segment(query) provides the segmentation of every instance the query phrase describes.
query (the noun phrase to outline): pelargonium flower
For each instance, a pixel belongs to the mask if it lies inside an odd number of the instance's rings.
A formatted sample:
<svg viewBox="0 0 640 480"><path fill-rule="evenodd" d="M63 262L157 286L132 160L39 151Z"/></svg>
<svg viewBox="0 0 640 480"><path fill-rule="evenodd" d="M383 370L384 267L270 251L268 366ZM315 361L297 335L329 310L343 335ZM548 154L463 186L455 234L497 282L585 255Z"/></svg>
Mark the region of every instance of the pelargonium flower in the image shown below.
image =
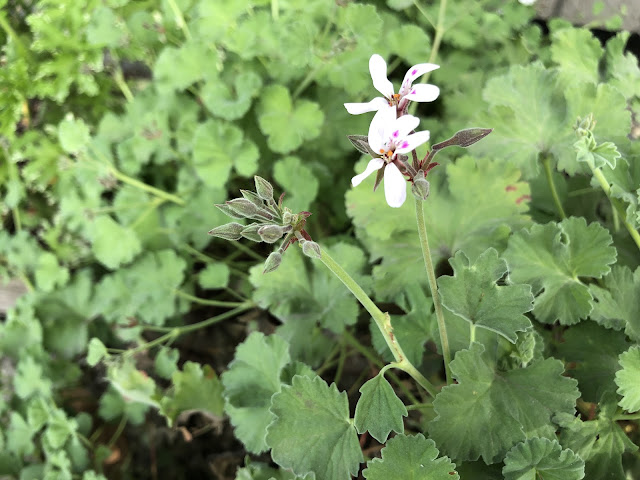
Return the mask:
<svg viewBox="0 0 640 480"><path fill-rule="evenodd" d="M351 182L354 187L358 185L373 172L384 168L384 187L386 202L392 207L397 208L403 205L406 198L406 181L399 167L403 166L397 155L408 153L429 140L431 132L425 131L410 133L419 125L419 119L411 115L406 115L396 118L395 109L386 108L377 112L370 125L368 136L369 145L373 151L380 155L369 162L364 172L353 177Z"/></svg>
<svg viewBox="0 0 640 480"><path fill-rule="evenodd" d="M423 102L432 102L439 96L439 87L429 84L412 85L415 80L426 73L439 68L437 64L425 63L415 65L408 70L401 85L399 92L395 95L393 84L387 79L387 66L385 61L379 54L373 54L369 61L369 68L374 87L384 96L377 97L366 103L345 103L344 106L350 114L358 114L379 110L391 106L397 107L397 112L403 112L410 101Z"/></svg>

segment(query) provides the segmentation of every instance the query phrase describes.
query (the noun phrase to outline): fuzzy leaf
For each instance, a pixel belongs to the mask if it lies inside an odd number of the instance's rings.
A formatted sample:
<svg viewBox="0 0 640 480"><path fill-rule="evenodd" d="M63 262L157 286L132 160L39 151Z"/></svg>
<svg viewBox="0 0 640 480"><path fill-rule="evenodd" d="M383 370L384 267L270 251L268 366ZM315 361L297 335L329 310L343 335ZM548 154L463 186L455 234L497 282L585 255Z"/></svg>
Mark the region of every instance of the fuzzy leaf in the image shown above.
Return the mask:
<svg viewBox="0 0 640 480"><path fill-rule="evenodd" d="M306 100L298 100L294 105L287 89L280 85L272 85L264 89L257 109L258 123L262 132L267 136L267 143L273 152L288 153L298 148L307 140L311 140L319 135L324 118L322 111L316 103Z"/></svg>
<svg viewBox="0 0 640 480"><path fill-rule="evenodd" d="M632 413L640 410L640 346L636 345L620 355L619 362L622 369L617 371L615 377L615 382L618 387L617 393L623 396L618 404L627 411Z"/></svg>
<svg viewBox="0 0 640 480"><path fill-rule="evenodd" d="M388 441L382 452L381 458L375 458L367 463L367 467L363 472L363 476L368 480L410 479L415 480L457 480L461 478L455 470L455 465L446 457L438 457L439 453L434 440L426 439L421 433L413 436L398 435Z"/></svg>
<svg viewBox="0 0 640 480"><path fill-rule="evenodd" d="M359 434L369 431L372 437L384 444L387 440L388 436L391 431L398 433L404 433L404 425L402 417L406 417L408 413L403 403L396 395L392 387L381 373L360 387L361 396L357 403L355 411L354 424Z"/></svg>
<svg viewBox="0 0 640 480"><path fill-rule="evenodd" d="M477 460L481 456L486 463L493 463L501 460L509 450L517 443L533 437L554 438L556 428L551 420L554 414L563 413L573 415L575 402L579 395L576 381L562 376L564 368L562 362L554 359L541 360L525 368L503 372L498 371L481 344L474 342L469 350L459 351L450 365L452 373L458 383L444 387L433 402L437 416L429 425L430 436L434 439L441 450L457 461ZM492 420L497 418L501 419L497 423ZM486 425L493 425L489 430Z"/></svg>
<svg viewBox="0 0 640 480"><path fill-rule="evenodd" d="M581 480L584 476L584 461L569 449L562 449L561 445L555 440L550 440L546 438L532 438L513 447L507 454L505 458L505 465L502 471L505 480Z"/></svg>
<svg viewBox="0 0 640 480"><path fill-rule="evenodd" d="M229 416L237 438L243 442L247 450L256 454L265 451L268 447L265 441L266 428L274 418L270 412L271 398L273 394L280 391L281 383L280 376L283 368L289 362L288 343L278 336L274 335L266 337L261 333L253 332L246 340L237 347L234 359L229 366L229 370L222 375L222 384L224 385L225 411Z"/></svg>
<svg viewBox="0 0 640 480"><path fill-rule="evenodd" d="M295 376L291 386L284 386L281 392L273 396L271 411L276 418L268 428L266 443L272 450L271 454L274 461L283 468L291 469L296 475L301 476L314 472L316 479L333 480L342 480L357 474L360 463L364 461L355 429L350 421L347 396L345 392L340 393L334 383L329 387L320 376L314 378Z"/></svg>
<svg viewBox="0 0 640 480"><path fill-rule="evenodd" d="M285 202L286 206L294 212L307 211L317 196L319 186L319 182L311 169L297 157L289 156L277 161L273 167L273 177L286 193Z"/></svg>
<svg viewBox="0 0 640 480"><path fill-rule="evenodd" d="M593 223L587 226L585 218L571 217L557 224L535 225L529 229L518 232L510 239L508 247L504 254L510 269L510 279L517 283L529 283L536 296L533 313L540 322L551 323L557 320L564 325L574 324L587 317L592 309L592 295L580 277L599 278L610 271L609 265L615 262L616 252L609 232L599 224Z"/></svg>
<svg viewBox="0 0 640 480"><path fill-rule="evenodd" d="M624 329L626 334L636 342L640 342L640 318L637 313L640 309L640 267L632 273L629 268L616 265L612 269L611 273L604 278L604 288L592 283L589 288L595 299L594 308L591 317L601 325L618 330Z"/></svg>
<svg viewBox="0 0 640 480"><path fill-rule="evenodd" d="M133 229L125 227L116 222L108 215L101 215L95 221L93 225L92 234L93 239L92 246L92 250L98 261L107 267L113 270L119 267L123 264L129 263L142 249L141 243Z"/></svg>
<svg viewBox="0 0 640 480"><path fill-rule="evenodd" d="M443 305L475 326L488 329L501 335L512 343L516 341L518 331L524 331L532 326L530 321L524 314L532 309L533 297L529 285L515 285L499 286L495 283L507 272L506 262L499 258L496 250L490 247L472 264L463 252L459 252L449 261L454 271L454 276L443 276L438 279Z"/></svg>

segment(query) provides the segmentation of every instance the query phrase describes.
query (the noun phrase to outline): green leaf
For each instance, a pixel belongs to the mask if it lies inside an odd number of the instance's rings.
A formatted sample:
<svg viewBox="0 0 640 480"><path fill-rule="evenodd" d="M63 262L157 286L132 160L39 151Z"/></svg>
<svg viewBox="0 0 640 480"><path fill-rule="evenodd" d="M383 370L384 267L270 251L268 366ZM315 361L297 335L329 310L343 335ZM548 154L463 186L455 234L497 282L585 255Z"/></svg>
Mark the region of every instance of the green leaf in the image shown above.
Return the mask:
<svg viewBox="0 0 640 480"><path fill-rule="evenodd" d="M163 378L170 379L177 370L178 368L177 364L180 357L180 351L177 349L170 348L166 346L161 346L154 360L154 367L157 374Z"/></svg>
<svg viewBox="0 0 640 480"><path fill-rule="evenodd" d="M99 338L93 337L90 341L88 345L88 349L87 353L86 360L89 366L93 367L97 365L100 361L108 355L106 346L102 342Z"/></svg>
<svg viewBox="0 0 640 480"><path fill-rule="evenodd" d="M129 262L142 251L142 246L134 230L123 226L114 221L109 215L101 215L94 220L92 231L92 250L98 261L108 268L115 269Z"/></svg>
<svg viewBox="0 0 640 480"><path fill-rule="evenodd" d="M177 310L177 304L174 290L179 287L183 280L186 262L170 249L146 253L131 265L103 277L96 287L96 292L92 304L92 315L101 315L110 322L121 322L127 325L130 317L134 317L143 322L159 325L167 318L175 314Z"/></svg>
<svg viewBox="0 0 640 480"><path fill-rule="evenodd" d="M103 7L98 7L91 10L91 22L87 25L86 34L87 40L90 45L105 47L119 47L124 43L126 32L123 26L123 22L117 16L111 8Z"/></svg>
<svg viewBox="0 0 640 480"><path fill-rule="evenodd" d="M113 421L118 419L122 416L126 417L127 422L136 425L140 425L144 422L146 414L149 409L149 405L144 403L137 403L124 398L116 389L110 386L100 399L100 403L98 412L101 418L107 421Z"/></svg>
<svg viewBox="0 0 640 480"><path fill-rule="evenodd" d="M157 408L160 406L157 401L156 388L156 384L154 380L148 376L146 372L137 369L133 361L130 357L125 357L120 364L113 364L109 366L107 373L107 377L113 387L127 400L151 406Z"/></svg>
<svg viewBox="0 0 640 480"><path fill-rule="evenodd" d="M399 27L388 31L387 36L388 47L393 53L407 60L410 65L425 63L425 52L431 48L431 39L425 32L423 28L413 24L403 24Z"/></svg>
<svg viewBox="0 0 640 480"><path fill-rule="evenodd" d="M517 169L486 159L479 161L465 155L446 167L446 177L442 170L436 169L429 173L431 192L428 202L424 202L425 218L434 264L447 259L459 250L463 250L471 259L475 258L491 246L501 251L504 247L512 229L517 229L528 224L530 220L526 214L530 197L528 184L520 181L520 173ZM376 295L386 299L393 299L406 288L417 281L428 289L423 263L416 261L416 252L420 252L415 215L415 202L409 201L399 209L388 208L382 191L371 192L374 180L373 174L359 186L348 191L346 197L346 209L356 228L356 234L370 253L372 262L382 258L381 264L373 268Z"/></svg>
<svg viewBox="0 0 640 480"><path fill-rule="evenodd" d="M36 433L28 424L19 413L12 411L10 415L8 430L12 433L7 438L7 444L6 446L9 451L19 456L30 455L35 451L36 444L32 440L33 435Z"/></svg>
<svg viewBox="0 0 640 480"><path fill-rule="evenodd" d="M236 472L235 480L294 480L298 477L294 474L285 470L272 468L266 464L259 462L254 462L248 463L248 458L246 459L247 465L243 468L239 468Z"/></svg>
<svg viewBox="0 0 640 480"><path fill-rule="evenodd" d="M55 449L61 448L71 436L76 434L77 428L77 423L75 420L68 418L64 411L56 408L49 413L48 425L45 431L44 436L49 444Z"/></svg>
<svg viewBox="0 0 640 480"><path fill-rule="evenodd" d="M262 79L257 73L250 71L245 71L233 76L233 85L227 85L224 78L208 78L200 93L201 97L204 104L214 115L227 120L234 120L243 117L250 108L253 98L257 96L259 91L262 86Z"/></svg>
<svg viewBox="0 0 640 480"><path fill-rule="evenodd" d="M58 137L61 146L66 153L76 153L84 148L89 142L90 138L89 129L82 119L75 119L71 116L67 116L58 126Z"/></svg>
<svg viewBox="0 0 640 480"><path fill-rule="evenodd" d="M584 422L579 418L565 414L556 416L555 420L563 427L559 440L562 446L571 450L585 461L585 478L592 480L623 480L627 478L622 465L622 454L626 451L634 452L639 449L630 439L618 423L612 419L616 412L616 404L615 395L611 394L604 396L601 402L597 419Z"/></svg>
<svg viewBox="0 0 640 480"><path fill-rule="evenodd" d="M23 356L18 363L13 381L13 385L17 396L22 399L26 399L35 395L41 395L46 397L51 395L52 383L43 370L43 366L35 361L32 356Z"/></svg>
<svg viewBox="0 0 640 480"><path fill-rule="evenodd" d="M421 434L413 436L398 435L388 441L383 449L381 458L375 458L367 463L367 467L363 472L363 476L368 480L410 479L415 480L456 480L461 478L455 470L455 465L446 457L438 458L439 452L434 441L427 439Z"/></svg>
<svg viewBox="0 0 640 480"><path fill-rule="evenodd" d="M298 100L294 105L286 88L281 85L270 85L263 90L257 109L257 118L261 131L268 137L267 142L271 150L278 153L288 153L300 147L307 140L311 140L319 135L324 118L322 111L316 103L306 100Z"/></svg>
<svg viewBox="0 0 640 480"><path fill-rule="evenodd" d="M640 410L640 346L636 345L619 355L619 363L622 368L615 373L615 382L618 387L617 393L623 396L618 405L630 412L635 412Z"/></svg>
<svg viewBox="0 0 640 480"><path fill-rule="evenodd" d="M532 438L513 447L507 454L504 461L505 465L502 471L505 480L527 480L531 479L550 480L581 480L584 476L584 461L572 451L568 449L563 450L560 444L555 440L550 440L546 438Z"/></svg>
<svg viewBox="0 0 640 480"><path fill-rule="evenodd" d="M203 368L200 364L188 361L184 364L183 370L174 372L172 376L173 393L169 396L164 396L160 402L160 412L167 417L170 427L181 414L190 411L200 411L210 415L221 417L223 413L224 401L222 397L222 385L213 369L205 364Z"/></svg>
<svg viewBox="0 0 640 480"><path fill-rule="evenodd" d="M593 322L583 322L579 325L571 327L564 332L563 337L564 341L557 346L559 355L568 365L567 369L570 376L578 380L578 386L584 401L597 403L603 394L608 391L615 391L614 375L620 368L617 356L629 348L630 344L623 333L605 329Z"/></svg>
<svg viewBox="0 0 640 480"><path fill-rule="evenodd" d="M36 283L39 289L45 292L50 292L57 286L63 286L69 279L69 270L59 264L56 256L49 252L44 252L39 257L35 272Z"/></svg>
<svg viewBox="0 0 640 480"><path fill-rule="evenodd" d="M220 120L210 120L199 125L194 134L193 143L193 159L196 172L205 185L212 188L224 188L232 168L236 164L236 169L251 175L255 170L259 153L257 147L251 140L245 139L242 130L233 124Z"/></svg>
<svg viewBox="0 0 640 480"><path fill-rule="evenodd" d="M621 156L617 149L616 145L611 142L605 142L597 145L593 148L590 148L587 137L583 137L574 144L577 154L577 161L586 163L591 169L600 168L606 165L614 169L617 161Z"/></svg>
<svg viewBox="0 0 640 480"><path fill-rule="evenodd" d="M229 281L230 272L229 268L226 264L219 262L209 264L199 273L198 280L201 287L207 289L218 289L226 287Z"/></svg>
<svg viewBox="0 0 640 480"><path fill-rule="evenodd" d="M265 337L262 333L253 332L246 340L237 347L234 359L229 366L229 370L222 374L222 382L224 386L225 412L229 415L231 423L234 427L236 437L242 441L248 451L257 454L267 450L268 446L265 442L266 428L273 421L273 416L269 411L272 395L280 391L281 387L280 375L285 365L289 362L288 345L283 339L275 335Z"/></svg>
<svg viewBox="0 0 640 480"><path fill-rule="evenodd" d="M630 32L624 31L619 31L615 37L608 40L605 47L606 51L605 56L605 66L608 78L608 83L624 94L625 98L630 98L636 95L640 92L640 68L636 57L626 48L630 36Z"/></svg>
<svg viewBox="0 0 640 480"><path fill-rule="evenodd" d="M493 463L501 460L509 450L517 443L533 437L554 438L556 429L551 420L554 414L563 413L573 415L575 402L579 395L576 381L562 376L564 368L562 362L554 359L541 360L525 368L503 372L498 371L481 344L473 343L470 349L459 351L450 365L452 373L458 383L444 387L433 402L437 416L429 425L429 431L436 444L453 459L463 461L476 460L481 456L486 463Z"/></svg>
<svg viewBox="0 0 640 480"><path fill-rule="evenodd" d="M154 82L155 87L161 95L167 94L174 90L181 90L185 89L197 81L203 78L208 64L209 65L216 62L216 52L212 51L203 44L192 42L187 42L178 48L172 47L165 47L161 52L155 62L153 70Z"/></svg>
<svg viewBox="0 0 640 480"><path fill-rule="evenodd" d="M640 342L640 319L637 314L640 310L640 267L633 272L628 268L616 265L604 279L603 287L593 284L588 287L593 295L595 302L591 318L605 327L618 330L625 329L625 333L636 342Z"/></svg>
<svg viewBox="0 0 640 480"><path fill-rule="evenodd" d="M581 28L569 28L555 31L552 36L551 55L552 60L560 65L559 78L562 85L567 85L573 82L591 82L597 84L599 80L599 72L598 65L603 52L600 42L589 30Z"/></svg>
<svg viewBox="0 0 640 480"><path fill-rule="evenodd" d="M598 223L593 223L587 226L585 219L580 217L571 217L557 224L535 225L529 229L521 231L512 236L504 255L509 266L511 280L517 283L529 283L536 296L533 312L537 319L544 323L552 323L557 320L564 325L574 324L587 317L592 309L592 297L588 288L580 278L600 278L611 270L609 265L615 262L616 252L609 232Z"/></svg>
<svg viewBox="0 0 640 480"><path fill-rule="evenodd" d="M490 248L480 255L472 264L463 252L459 252L449 261L454 271L454 276L443 276L438 279L443 306L465 319L473 325L493 331L503 336L513 344L517 338L517 332L526 330L532 326L530 321L524 314L532 309L533 298L530 285L516 285L498 286L497 282L508 272L506 262L498 257L497 250Z"/></svg>
<svg viewBox="0 0 640 480"><path fill-rule="evenodd" d="M351 423L349 416L348 400L345 392L340 393L334 383L330 388L320 376L313 379L301 376L295 376L291 386L284 386L281 392L273 395L271 411L276 419L269 425L266 440L267 444L272 450L271 454L274 461L283 468L290 468L298 477L314 472L316 479L341 480L357 474L360 463L364 461L355 429Z"/></svg>
<svg viewBox="0 0 640 480"><path fill-rule="evenodd" d="M370 435L384 445L391 431L398 433L404 433L404 425L402 417L406 417L408 413L403 403L396 395L392 387L385 378L383 374L379 374L366 382L359 390L361 394L355 410L354 424L359 434L369 431Z"/></svg>
<svg viewBox="0 0 640 480"><path fill-rule="evenodd" d="M318 192L319 184L311 169L303 163L298 157L289 156L277 161L273 167L273 177L283 189L286 193L285 202L286 206L294 212L308 211Z"/></svg>

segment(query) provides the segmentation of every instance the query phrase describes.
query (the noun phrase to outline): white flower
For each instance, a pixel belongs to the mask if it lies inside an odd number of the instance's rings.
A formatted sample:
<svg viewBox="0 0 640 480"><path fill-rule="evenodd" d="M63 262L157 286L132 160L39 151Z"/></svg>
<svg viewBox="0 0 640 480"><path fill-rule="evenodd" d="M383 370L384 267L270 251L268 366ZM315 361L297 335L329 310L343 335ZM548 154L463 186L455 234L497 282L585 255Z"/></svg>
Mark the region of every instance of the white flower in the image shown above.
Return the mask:
<svg viewBox="0 0 640 480"><path fill-rule="evenodd" d="M519 1L521 4L529 6L534 4L537 1L535 0L519 0Z"/></svg>
<svg viewBox="0 0 640 480"><path fill-rule="evenodd" d="M373 54L369 61L369 68L374 86L384 97L377 97L366 103L345 103L344 106L350 114L359 114L379 110L388 106L397 106L397 111L401 113L409 101L424 102L434 101L439 96L439 88L433 85L427 84L412 85L415 80L426 73L438 69L438 65L427 63L414 65L406 73L398 94L394 93L393 84L388 80L386 71L387 67L385 60L379 54Z"/></svg>
<svg viewBox="0 0 640 480"><path fill-rule="evenodd" d="M396 108L386 108L377 112L370 125L368 136L369 145L374 152L379 153L380 157L374 158L369 162L364 172L353 177L351 182L354 187L358 185L373 172L384 168L384 187L386 202L392 207L397 208L403 205L406 198L406 180L398 168L399 161L396 155L410 152L420 145L428 141L430 137L429 131L423 131L410 134L419 124L419 118L407 114L396 119Z"/></svg>

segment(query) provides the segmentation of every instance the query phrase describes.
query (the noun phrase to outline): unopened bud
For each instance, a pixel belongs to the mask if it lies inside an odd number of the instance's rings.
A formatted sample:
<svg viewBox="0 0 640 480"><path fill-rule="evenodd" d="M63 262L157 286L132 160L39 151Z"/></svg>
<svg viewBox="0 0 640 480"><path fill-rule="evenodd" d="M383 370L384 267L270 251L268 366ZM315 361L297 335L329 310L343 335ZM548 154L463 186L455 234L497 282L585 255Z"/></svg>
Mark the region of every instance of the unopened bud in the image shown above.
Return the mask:
<svg viewBox="0 0 640 480"><path fill-rule="evenodd" d="M430 185L428 181L424 177L424 171L420 170L414 178L411 190L413 195L417 198L424 201L428 198L430 191Z"/></svg>
<svg viewBox="0 0 640 480"><path fill-rule="evenodd" d="M226 204L233 212L246 218L250 218L258 213L258 208L255 204L248 200L244 198L238 198L231 200L227 201Z"/></svg>
<svg viewBox="0 0 640 480"><path fill-rule="evenodd" d="M222 212L226 215L232 218L240 219L245 218L243 215L239 215L234 211L226 204L216 204L215 206Z"/></svg>
<svg viewBox="0 0 640 480"><path fill-rule="evenodd" d="M262 237L258 234L258 230L262 226L258 224L252 224L243 228L241 234L243 237L255 242L262 242Z"/></svg>
<svg viewBox="0 0 640 480"><path fill-rule="evenodd" d="M210 235L228 240L239 240L242 236L242 231L245 227L245 226L235 222L234 222L219 226L209 231L208 234Z"/></svg>
<svg viewBox="0 0 640 480"><path fill-rule="evenodd" d="M263 274L271 272L278 268L282 260L282 255L277 251L271 253L268 257L264 264Z"/></svg>
<svg viewBox="0 0 640 480"><path fill-rule="evenodd" d="M316 242L310 241L306 241L302 243L302 250L305 255L309 257L314 258L321 259L321 253L320 246Z"/></svg>
<svg viewBox="0 0 640 480"><path fill-rule="evenodd" d="M443 142L433 145L432 149L437 151L450 146L457 146L465 148L470 146L477 142L491 133L493 129L481 128L472 128L459 131L451 138Z"/></svg>
<svg viewBox="0 0 640 480"><path fill-rule="evenodd" d="M241 189L240 191L244 198L250 201L259 208L263 207L265 205L264 204L259 196L255 193L251 191Z"/></svg>
<svg viewBox="0 0 640 480"><path fill-rule="evenodd" d="M259 197L263 200L268 201L273 200L273 188L271 184L263 178L258 176L254 176L254 180L256 188L256 192Z"/></svg>
<svg viewBox="0 0 640 480"><path fill-rule="evenodd" d="M266 225L259 228L257 232L263 241L270 244L278 241L283 236L284 232L284 228L278 225Z"/></svg>
<svg viewBox="0 0 640 480"><path fill-rule="evenodd" d="M289 211L285 211L282 216L283 222L285 225L289 225L292 224L293 214Z"/></svg>

